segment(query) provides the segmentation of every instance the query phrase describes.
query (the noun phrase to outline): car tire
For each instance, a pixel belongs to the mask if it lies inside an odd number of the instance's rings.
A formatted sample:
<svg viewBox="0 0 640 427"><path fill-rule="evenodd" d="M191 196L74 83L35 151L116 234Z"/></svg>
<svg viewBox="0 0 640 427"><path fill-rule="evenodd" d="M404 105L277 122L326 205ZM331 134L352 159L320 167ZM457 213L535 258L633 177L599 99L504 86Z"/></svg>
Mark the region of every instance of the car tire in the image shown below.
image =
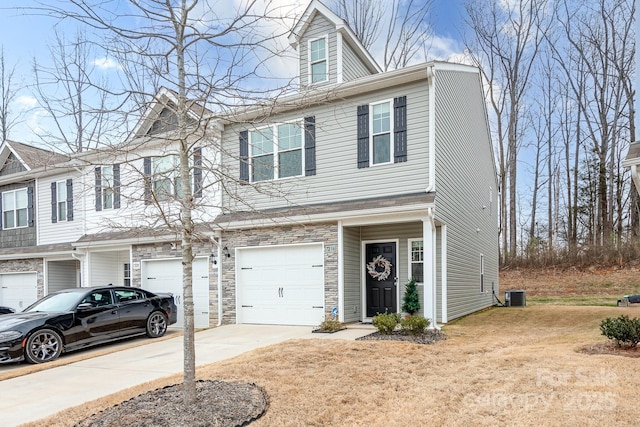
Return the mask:
<svg viewBox="0 0 640 427"><path fill-rule="evenodd" d="M153 311L149 316L146 323L146 332L147 336L151 338L155 338L163 336L166 332L168 324L168 320L166 315L159 311Z"/></svg>
<svg viewBox="0 0 640 427"><path fill-rule="evenodd" d="M25 360L30 363L35 364L43 363L52 361L58 358L62 352L63 347L63 343L62 339L58 333L50 329L40 329L31 334L31 335L27 340L24 350L25 356Z"/></svg>

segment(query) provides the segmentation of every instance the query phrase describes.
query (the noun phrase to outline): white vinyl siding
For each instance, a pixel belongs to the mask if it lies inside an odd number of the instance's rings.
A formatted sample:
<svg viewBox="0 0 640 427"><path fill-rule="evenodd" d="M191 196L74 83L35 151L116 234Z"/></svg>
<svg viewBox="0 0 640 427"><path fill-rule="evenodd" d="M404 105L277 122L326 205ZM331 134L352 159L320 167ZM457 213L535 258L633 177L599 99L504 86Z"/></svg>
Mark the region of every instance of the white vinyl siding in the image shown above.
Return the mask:
<svg viewBox="0 0 640 427"><path fill-rule="evenodd" d="M93 169L91 169L92 173L91 178L91 186L83 187L81 177L75 174L71 176L66 172L64 181L57 177L52 177L40 178L37 187L36 206L38 244L52 244L69 242L73 242L77 240L84 234L83 229L83 218L84 214L82 198L86 196L88 205L94 208L93 195ZM58 207L61 201L58 196L58 189L63 186L65 195L67 191L66 180L70 177L73 181L74 221L67 221L66 213L62 218L58 215L56 219L57 223L53 223L51 218L52 214L51 186L54 181L56 185L56 213L58 214ZM64 200L66 210L67 207L66 196Z"/></svg>
<svg viewBox="0 0 640 427"><path fill-rule="evenodd" d="M110 284L116 286L124 286L124 276L123 272L125 263L130 263L130 250L120 250L118 251L89 252L89 261L91 270L90 275L90 286L105 286Z"/></svg>
<svg viewBox="0 0 640 427"><path fill-rule="evenodd" d="M483 209L487 204L487 189L497 187L486 117L480 76L475 73L439 69L435 80L436 112L436 162L437 202L436 219L447 226L447 318L451 320L492 305L491 285L498 286L498 228L495 215L490 215L490 209ZM486 293L480 293L479 259L484 254L484 277ZM460 171L474 170L473 179L469 179L469 175Z"/></svg>
<svg viewBox="0 0 640 427"><path fill-rule="evenodd" d="M27 210L28 199L27 188L22 189L2 192L2 209L3 221L2 223L3 229L10 229L26 227L28 226L28 208Z"/></svg>
<svg viewBox="0 0 640 427"><path fill-rule="evenodd" d="M428 150L428 92L426 80L418 83L380 90L376 92L309 108L304 111L304 116L315 116L316 130L316 175L301 177L273 183L273 191L257 192L250 186L238 186L234 188L238 200L251 200L252 208L258 210L296 205L317 204L356 200L394 195L423 193L428 184L429 155ZM407 162L383 164L374 167L357 169L357 107L377 100L388 99L407 95ZM226 125L223 135L223 144L228 155L227 166L233 176L239 176L239 132L246 129L246 124ZM298 119L302 113L298 110L272 118L276 121L285 122ZM225 205L230 209L244 209L236 201L225 199ZM267 191L271 182L260 182L261 186L267 185Z"/></svg>
<svg viewBox="0 0 640 427"><path fill-rule="evenodd" d="M79 285L78 280L79 260L67 260L63 261L47 261L47 294L65 289L77 287Z"/></svg>

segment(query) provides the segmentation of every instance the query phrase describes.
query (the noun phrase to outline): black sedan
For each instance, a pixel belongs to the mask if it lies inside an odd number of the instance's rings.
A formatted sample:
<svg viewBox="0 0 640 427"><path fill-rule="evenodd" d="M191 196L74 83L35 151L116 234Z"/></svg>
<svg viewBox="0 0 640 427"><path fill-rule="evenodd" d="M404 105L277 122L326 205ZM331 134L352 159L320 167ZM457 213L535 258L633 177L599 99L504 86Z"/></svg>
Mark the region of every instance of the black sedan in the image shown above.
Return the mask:
<svg viewBox="0 0 640 427"><path fill-rule="evenodd" d="M177 310L172 294L156 294L138 288L109 286L90 288L76 288L55 292L43 298L27 308L22 312L0 316L0 363L7 363L25 360L31 363L41 363L55 360L62 353L76 350L137 335L146 335L152 338L163 336L169 325L177 321Z"/></svg>
<svg viewBox="0 0 640 427"><path fill-rule="evenodd" d="M12 308L3 306L0 306L0 315L4 314L8 314L13 313L16 311Z"/></svg>

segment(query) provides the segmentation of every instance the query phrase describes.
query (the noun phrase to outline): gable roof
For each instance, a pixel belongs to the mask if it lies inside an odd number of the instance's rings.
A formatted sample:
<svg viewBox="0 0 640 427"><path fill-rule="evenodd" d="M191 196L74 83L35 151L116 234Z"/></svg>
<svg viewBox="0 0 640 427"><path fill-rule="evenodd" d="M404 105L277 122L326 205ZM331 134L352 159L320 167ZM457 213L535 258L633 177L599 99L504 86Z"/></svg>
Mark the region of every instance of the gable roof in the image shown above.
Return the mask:
<svg viewBox="0 0 640 427"><path fill-rule="evenodd" d="M67 161L69 157L52 151L13 141L5 140L0 147L0 169L2 169L11 155L19 162L26 171L29 171L38 168L43 168Z"/></svg>
<svg viewBox="0 0 640 427"><path fill-rule="evenodd" d="M336 31L341 33L343 37L347 41L361 61L374 73L380 73L382 70L375 60L358 39L353 31L345 21L339 17L326 6L318 0L312 0L303 14L296 24L288 37L290 45L296 50L301 38L313 20L316 14L320 13L332 23L335 27Z"/></svg>
<svg viewBox="0 0 640 427"><path fill-rule="evenodd" d="M150 131L154 134L158 134L163 133L160 131L156 132L152 129L158 129L162 130L162 126L158 126L156 122L162 120L167 122L174 116L170 110L177 104L178 94L174 91L168 88L162 87L151 102L133 130L129 139L150 135ZM212 114L209 110L200 105L192 101L188 111L190 119L196 120L200 120L207 114Z"/></svg>

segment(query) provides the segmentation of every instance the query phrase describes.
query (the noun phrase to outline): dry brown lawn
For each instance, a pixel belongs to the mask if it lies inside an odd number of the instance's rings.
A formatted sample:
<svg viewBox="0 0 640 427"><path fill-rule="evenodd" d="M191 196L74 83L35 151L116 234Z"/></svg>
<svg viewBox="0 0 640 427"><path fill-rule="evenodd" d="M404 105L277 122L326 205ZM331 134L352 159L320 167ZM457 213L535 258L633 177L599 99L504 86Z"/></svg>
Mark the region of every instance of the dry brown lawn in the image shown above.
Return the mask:
<svg viewBox="0 0 640 427"><path fill-rule="evenodd" d="M431 345L379 341L297 340L257 350L230 360L199 368L198 378L253 382L265 388L271 403L264 417L253 425L260 426L392 426L398 425L467 426L511 425L524 426L637 426L640 379L637 374L638 358L615 355L588 355L578 350L606 341L599 333L598 325L602 318L624 314L640 318L640 308L549 306L523 308L496 308L472 315L446 326L447 341ZM88 415L148 390L180 381L180 376L176 376L138 387L61 413L32 425L69 426Z"/></svg>

